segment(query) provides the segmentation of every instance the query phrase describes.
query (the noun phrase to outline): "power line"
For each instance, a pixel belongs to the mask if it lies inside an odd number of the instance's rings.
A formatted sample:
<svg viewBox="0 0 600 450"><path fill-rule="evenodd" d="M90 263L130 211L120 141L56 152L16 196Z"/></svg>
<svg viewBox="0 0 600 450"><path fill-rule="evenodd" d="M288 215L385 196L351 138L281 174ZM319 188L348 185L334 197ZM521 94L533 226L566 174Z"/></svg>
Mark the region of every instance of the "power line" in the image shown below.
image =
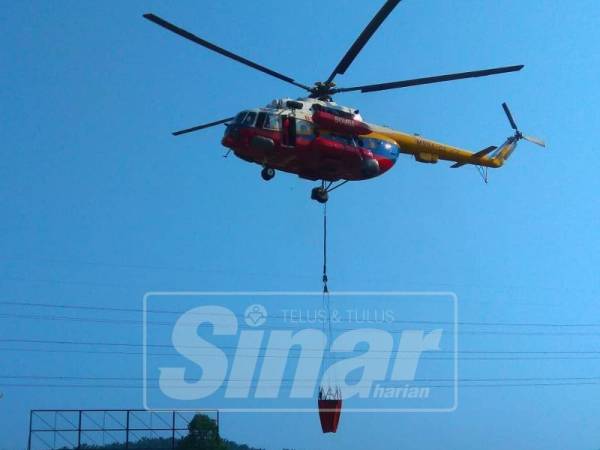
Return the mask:
<svg viewBox="0 0 600 450"><path fill-rule="evenodd" d="M44 344L67 345L106 346L119 346L141 348L167 348L172 349L175 347L171 344L144 344L124 342L97 341L60 340L8 338L9 339L0 339L0 343L23 343ZM463 354L596 354L600 355L600 350L584 350L564 351L550 350L532 351L510 350L459 350L458 353ZM288 347L280 347L260 346L258 347L244 348L244 350L267 350L265 349L288 351ZM180 348L200 349L212 347L199 345L185 345ZM453 354L454 351L435 350L435 354ZM218 347L224 349L237 349L237 346L227 345ZM388 352L384 350L369 350L372 352ZM302 350L317 351L321 349L311 349L307 348ZM392 353L412 353L407 351L401 352L396 351Z"/></svg>
<svg viewBox="0 0 600 450"><path fill-rule="evenodd" d="M533 361L556 360L600 360L600 356L530 356L506 356L484 357L479 356L467 357L461 356L459 352L456 358L461 361ZM143 352L136 352L116 350L108 350L104 351L100 350L56 349L7 348L0 348L0 351L23 352L48 353L85 354L89 354L96 355L101 354L110 356L114 355L143 356ZM455 357L433 357L424 355L419 359L429 361L454 361ZM181 357L181 355L170 353L165 353L147 352L145 355L155 357ZM271 356L267 355L260 355L255 358L260 359L270 357L277 358L282 357L275 355ZM214 356L208 354L198 353L192 353L188 356ZM301 356L297 355L286 355L286 359L299 359ZM335 360L337 358L323 356L322 360L329 359ZM227 357L234 357L236 354L226 353ZM246 358L252 357L247 355L240 355L237 357ZM385 359L381 357L371 357L366 359ZM319 358L314 356L302 356L304 358Z"/></svg>
<svg viewBox="0 0 600 450"><path fill-rule="evenodd" d="M105 389L134 389L138 390L142 389L142 385L106 384L108 385L88 384L46 384L24 383L2 383L0 386L6 388L10 387L39 388L70 388ZM600 386L600 382L583 382L575 381L573 382L524 383L474 384L468 384L460 385L461 388L491 388L514 387L540 387L563 386ZM454 384L450 385L429 385L419 387L437 388L455 388ZM162 389L158 386L147 386L147 389ZM410 386L413 387L418 387L420 386Z"/></svg>
<svg viewBox="0 0 600 450"><path fill-rule="evenodd" d="M56 304L32 302L0 301L0 305L13 306L28 306L44 308L68 309L98 311L128 312L140 314L144 312L142 309L136 308L112 307L89 305L78 305ZM499 326L522 327L600 327L600 323L559 323L537 322L499 322L457 321L457 324L463 326ZM410 323L429 324L454 325L454 321L418 320L390 320L385 323ZM182 314L187 311L175 310L159 310L147 309L146 314ZM269 318L282 319L286 319L285 315L269 315ZM244 314L232 314L239 318L244 318ZM350 320L338 319L338 322L353 322ZM365 323L376 323L378 322L366 320ZM214 313L215 316L220 316L224 314Z"/></svg>
<svg viewBox="0 0 600 450"><path fill-rule="evenodd" d="M58 376L36 375L0 375L0 379L8 379L53 380L88 381L136 381L144 379L143 377L109 377L87 376ZM592 376L590 377L504 377L482 378L459 378L455 380L461 383L466 382L514 382L518 381L522 382L527 381L588 381L595 380L600 381L600 376ZM299 381L308 382L312 382L314 379L281 377L283 378L264 379L260 377L259 381L280 382L278 381L292 382ZM408 380L405 382L454 382L455 378L419 378L421 379ZM219 378L202 378L203 381L221 382L228 382L251 381L246 378L227 378L223 379ZM177 381L180 379L170 378L145 378L146 381L151 381L156 382L160 380L171 381ZM360 379L346 380L348 381L359 381Z"/></svg>
<svg viewBox="0 0 600 450"><path fill-rule="evenodd" d="M1 313L0 318L13 318L54 321L64 321L90 323L115 324L142 326L144 325L144 321L128 319L117 319L95 318L63 316ZM600 336L600 332L550 332L534 331L530 332L512 331L458 331L458 335L494 335L517 336ZM262 326L261 329L297 329L307 327L306 326L287 326L286 328L275 326ZM150 325L167 326L173 326L173 322L146 321L145 323ZM212 328L211 324L204 324L198 325L194 323L189 323L188 325L200 328ZM334 331L351 331L359 328L345 328L335 327ZM388 330L390 332L399 332L404 330ZM376 325L383 325L379 323Z"/></svg>

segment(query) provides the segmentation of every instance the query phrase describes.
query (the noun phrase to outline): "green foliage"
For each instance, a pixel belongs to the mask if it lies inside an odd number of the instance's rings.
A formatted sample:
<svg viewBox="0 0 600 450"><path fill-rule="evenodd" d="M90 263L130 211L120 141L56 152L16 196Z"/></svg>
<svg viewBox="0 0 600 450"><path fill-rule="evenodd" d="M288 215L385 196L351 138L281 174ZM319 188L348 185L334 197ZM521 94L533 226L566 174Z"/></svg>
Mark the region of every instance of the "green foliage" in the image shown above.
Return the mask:
<svg viewBox="0 0 600 450"><path fill-rule="evenodd" d="M183 450L227 450L225 443L219 438L217 422L205 415L197 414L193 418L188 425L188 435L182 439L177 448Z"/></svg>

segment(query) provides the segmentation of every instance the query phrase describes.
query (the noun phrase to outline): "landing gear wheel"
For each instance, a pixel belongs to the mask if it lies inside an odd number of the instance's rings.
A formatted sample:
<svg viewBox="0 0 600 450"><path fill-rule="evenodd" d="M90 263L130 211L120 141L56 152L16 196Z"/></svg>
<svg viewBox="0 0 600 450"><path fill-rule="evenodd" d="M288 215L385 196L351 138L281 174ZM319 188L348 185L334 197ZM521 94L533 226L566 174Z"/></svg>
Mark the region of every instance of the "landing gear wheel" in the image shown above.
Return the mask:
<svg viewBox="0 0 600 450"><path fill-rule="evenodd" d="M264 167L261 172L261 178L262 176L263 180L268 181L272 179L275 175L275 170L272 168L268 167Z"/></svg>
<svg viewBox="0 0 600 450"><path fill-rule="evenodd" d="M322 187L317 187L312 189L311 195L311 199L315 200L320 203L325 204L328 200L328 192Z"/></svg>

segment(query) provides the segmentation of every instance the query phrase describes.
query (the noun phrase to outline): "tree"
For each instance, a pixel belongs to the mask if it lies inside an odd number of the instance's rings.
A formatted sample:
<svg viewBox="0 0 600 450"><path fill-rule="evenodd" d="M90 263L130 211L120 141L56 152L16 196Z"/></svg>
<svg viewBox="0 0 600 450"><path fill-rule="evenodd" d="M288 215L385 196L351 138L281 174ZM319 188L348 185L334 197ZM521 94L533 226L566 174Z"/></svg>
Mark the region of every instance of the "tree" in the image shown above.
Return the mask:
<svg viewBox="0 0 600 450"><path fill-rule="evenodd" d="M188 423L188 435L184 438L181 441L178 448L182 450L227 450L225 443L220 439L216 422L209 417L203 414L196 414L192 420Z"/></svg>

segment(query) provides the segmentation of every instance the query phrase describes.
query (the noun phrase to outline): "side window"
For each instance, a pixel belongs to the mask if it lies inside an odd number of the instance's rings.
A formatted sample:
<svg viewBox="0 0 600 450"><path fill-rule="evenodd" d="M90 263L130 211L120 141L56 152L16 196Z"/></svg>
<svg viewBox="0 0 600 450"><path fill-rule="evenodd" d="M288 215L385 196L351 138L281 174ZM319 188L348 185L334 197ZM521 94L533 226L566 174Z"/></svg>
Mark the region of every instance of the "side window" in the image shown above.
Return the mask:
<svg viewBox="0 0 600 450"><path fill-rule="evenodd" d="M279 120L279 116L274 114L266 114L265 119L263 124L263 128L271 130L279 130L281 129Z"/></svg>
<svg viewBox="0 0 600 450"><path fill-rule="evenodd" d="M346 145L355 146L355 142L353 138L350 136L341 135L337 134L330 134L326 136L327 138L341 143Z"/></svg>
<svg viewBox="0 0 600 450"><path fill-rule="evenodd" d="M378 141L371 138L360 138L358 142L359 146L369 150L374 151L377 149Z"/></svg>
<svg viewBox="0 0 600 450"><path fill-rule="evenodd" d="M359 145L364 148L371 150L373 153L385 156L397 156L399 151L397 146L389 142L382 140L371 138L359 138Z"/></svg>
<svg viewBox="0 0 600 450"><path fill-rule="evenodd" d="M306 136L304 137L312 136L314 135L314 131L313 124L310 122L304 120L298 119L296 119L296 132L297 136Z"/></svg>
<svg viewBox="0 0 600 450"><path fill-rule="evenodd" d="M254 112L248 112L244 118L242 124L242 125L247 126L254 126L257 114Z"/></svg>

